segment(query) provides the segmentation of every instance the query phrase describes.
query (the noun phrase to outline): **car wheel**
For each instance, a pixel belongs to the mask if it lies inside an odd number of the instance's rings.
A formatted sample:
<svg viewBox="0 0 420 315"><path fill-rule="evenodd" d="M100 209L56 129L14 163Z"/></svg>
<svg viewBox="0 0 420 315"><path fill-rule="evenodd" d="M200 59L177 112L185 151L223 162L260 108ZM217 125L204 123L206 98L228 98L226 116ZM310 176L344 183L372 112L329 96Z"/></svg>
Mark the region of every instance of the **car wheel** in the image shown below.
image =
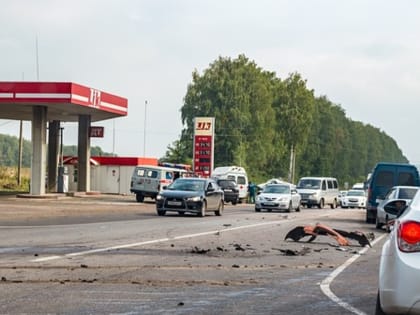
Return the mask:
<svg viewBox="0 0 420 315"><path fill-rule="evenodd" d="M325 200L321 199L318 205L319 210L320 209L324 208L324 201Z"/></svg>
<svg viewBox="0 0 420 315"><path fill-rule="evenodd" d="M136 201L139 202L143 202L144 201L144 197L141 193L137 193L136 196Z"/></svg>
<svg viewBox="0 0 420 315"><path fill-rule="evenodd" d="M217 216L221 216L223 212L224 206L224 205L223 201L220 201L219 204L218 208L215 212L216 217Z"/></svg>
<svg viewBox="0 0 420 315"><path fill-rule="evenodd" d="M332 204L331 205L331 209L333 209L337 208L337 204L335 199L334 199Z"/></svg>
<svg viewBox="0 0 420 315"><path fill-rule="evenodd" d="M385 224L386 232L389 233L391 232L391 228L389 220L389 218L387 215L385 219Z"/></svg>
<svg viewBox="0 0 420 315"><path fill-rule="evenodd" d="M382 223L380 222L378 217L376 217L375 224L376 229L382 229Z"/></svg>
<svg viewBox="0 0 420 315"><path fill-rule="evenodd" d="M375 312L375 315L386 315L386 314L382 309L380 302L380 296L378 291L377 296Z"/></svg>
<svg viewBox="0 0 420 315"><path fill-rule="evenodd" d="M237 204L237 200L233 200L235 201L232 201L232 205L236 205Z"/></svg>
<svg viewBox="0 0 420 315"><path fill-rule="evenodd" d="M183 211L178 211L178 213L181 217L182 216L186 213Z"/></svg>
<svg viewBox="0 0 420 315"><path fill-rule="evenodd" d="M296 212L300 212L300 203L298 203L297 208L295 210Z"/></svg>
<svg viewBox="0 0 420 315"><path fill-rule="evenodd" d="M197 214L201 217L205 217L206 215L207 208L207 204L206 201L203 201L203 204L201 209L199 213Z"/></svg>
<svg viewBox="0 0 420 315"><path fill-rule="evenodd" d="M164 216L166 211L162 210L157 210L157 214L160 216Z"/></svg>
<svg viewBox="0 0 420 315"><path fill-rule="evenodd" d="M292 206L292 202L290 200L289 205L289 206L287 210L285 211L287 212L291 212L293 208Z"/></svg>
<svg viewBox="0 0 420 315"><path fill-rule="evenodd" d="M259 208L255 208L255 212L261 212L261 209Z"/></svg>

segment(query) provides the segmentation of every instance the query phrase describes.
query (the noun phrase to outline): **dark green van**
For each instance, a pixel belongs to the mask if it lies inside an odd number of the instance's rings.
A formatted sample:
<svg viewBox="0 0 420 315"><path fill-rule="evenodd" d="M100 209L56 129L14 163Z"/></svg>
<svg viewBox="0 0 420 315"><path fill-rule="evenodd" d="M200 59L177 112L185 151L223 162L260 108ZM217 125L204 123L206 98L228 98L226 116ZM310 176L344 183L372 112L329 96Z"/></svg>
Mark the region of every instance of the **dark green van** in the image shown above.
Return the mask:
<svg viewBox="0 0 420 315"><path fill-rule="evenodd" d="M389 189L395 186L420 186L419 172L416 166L414 165L403 163L398 163L378 162L372 172L370 177L367 182L367 193L366 216L366 223L376 223L377 206L378 204L376 201L378 197L383 198Z"/></svg>

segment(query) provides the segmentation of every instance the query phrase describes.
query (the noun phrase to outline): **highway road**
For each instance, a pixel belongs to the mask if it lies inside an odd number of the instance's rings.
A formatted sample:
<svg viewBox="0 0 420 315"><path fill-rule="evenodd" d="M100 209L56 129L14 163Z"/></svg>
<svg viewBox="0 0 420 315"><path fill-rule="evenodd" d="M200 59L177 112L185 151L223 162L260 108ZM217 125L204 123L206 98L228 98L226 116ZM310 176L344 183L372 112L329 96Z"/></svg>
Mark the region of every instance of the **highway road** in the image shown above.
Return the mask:
<svg viewBox="0 0 420 315"><path fill-rule="evenodd" d="M299 212L255 212L252 204L227 205L221 218L210 214L203 218L191 215L179 216L171 213L163 217L157 216L153 202L136 203L133 196L101 196L85 198L31 199L1 196L0 208L0 293L1 297L0 314L247 314L373 314L375 308L379 258L381 247L387 234L364 222L365 214L363 209L303 209ZM312 242L284 240L288 231L297 226L320 223L342 230L375 233L372 247L361 248L357 241L351 240L351 246L339 246L334 238L320 235Z"/></svg>

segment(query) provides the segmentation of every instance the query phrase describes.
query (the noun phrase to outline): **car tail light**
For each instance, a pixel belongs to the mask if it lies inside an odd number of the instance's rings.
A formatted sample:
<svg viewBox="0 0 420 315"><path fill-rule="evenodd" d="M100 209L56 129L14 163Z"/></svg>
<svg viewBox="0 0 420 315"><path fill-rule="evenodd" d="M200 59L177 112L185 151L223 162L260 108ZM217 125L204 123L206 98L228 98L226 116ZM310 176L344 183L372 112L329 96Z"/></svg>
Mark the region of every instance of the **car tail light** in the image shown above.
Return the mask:
<svg viewBox="0 0 420 315"><path fill-rule="evenodd" d="M416 252L420 251L420 222L412 221L406 221L408 222L403 222L399 224L397 238L398 236L398 246L401 251L406 252Z"/></svg>

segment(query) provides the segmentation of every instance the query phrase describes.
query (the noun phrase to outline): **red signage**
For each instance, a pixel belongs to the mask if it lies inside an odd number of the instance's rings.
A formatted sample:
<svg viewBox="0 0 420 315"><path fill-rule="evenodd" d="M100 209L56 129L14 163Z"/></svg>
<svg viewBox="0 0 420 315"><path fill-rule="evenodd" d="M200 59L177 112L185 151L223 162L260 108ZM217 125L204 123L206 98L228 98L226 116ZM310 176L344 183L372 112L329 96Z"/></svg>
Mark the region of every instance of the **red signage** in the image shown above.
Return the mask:
<svg viewBox="0 0 420 315"><path fill-rule="evenodd" d="M194 140L193 163L193 169L194 173L198 175L204 177L210 177L213 168L214 152L214 117L195 117Z"/></svg>
<svg viewBox="0 0 420 315"><path fill-rule="evenodd" d="M194 172L199 175L206 177L210 176L212 169L212 136L197 136L196 134L194 141L195 145L194 152Z"/></svg>
<svg viewBox="0 0 420 315"><path fill-rule="evenodd" d="M103 138L104 136L104 127L96 126L91 126L90 129L90 137L98 137Z"/></svg>

